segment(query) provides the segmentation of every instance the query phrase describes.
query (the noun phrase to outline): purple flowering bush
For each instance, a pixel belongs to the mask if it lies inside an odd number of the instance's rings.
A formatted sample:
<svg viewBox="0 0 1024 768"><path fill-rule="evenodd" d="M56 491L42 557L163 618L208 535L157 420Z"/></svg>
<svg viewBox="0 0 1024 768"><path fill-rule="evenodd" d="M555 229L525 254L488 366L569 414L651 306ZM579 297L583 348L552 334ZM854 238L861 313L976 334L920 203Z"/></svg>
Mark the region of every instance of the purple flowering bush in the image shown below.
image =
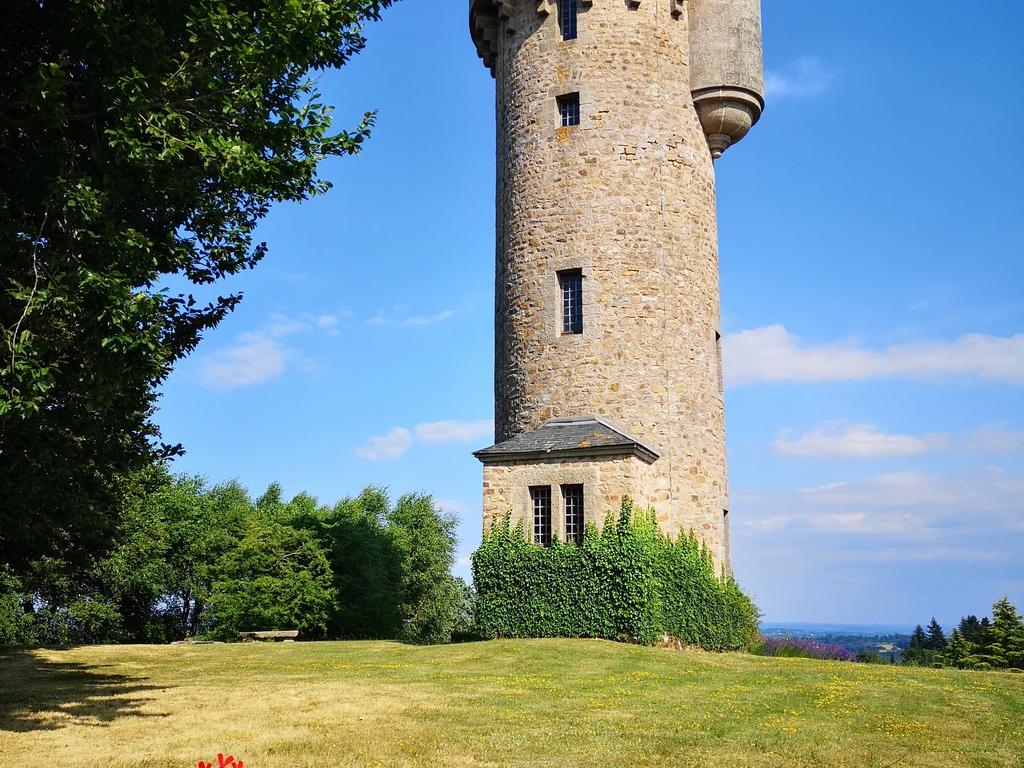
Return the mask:
<svg viewBox="0 0 1024 768"><path fill-rule="evenodd" d="M790 657L840 661L855 661L855 656L845 648L836 644L817 643L813 641L788 637L784 638L762 636L760 641L753 649L756 654L765 656L778 657Z"/></svg>

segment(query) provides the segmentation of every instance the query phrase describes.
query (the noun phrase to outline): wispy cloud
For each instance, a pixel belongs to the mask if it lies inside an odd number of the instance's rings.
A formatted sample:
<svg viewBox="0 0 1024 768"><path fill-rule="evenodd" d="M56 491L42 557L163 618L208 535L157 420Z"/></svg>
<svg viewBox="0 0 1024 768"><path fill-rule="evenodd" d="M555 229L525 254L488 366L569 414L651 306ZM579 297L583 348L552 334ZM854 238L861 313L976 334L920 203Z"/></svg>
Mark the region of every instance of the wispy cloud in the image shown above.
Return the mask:
<svg viewBox="0 0 1024 768"><path fill-rule="evenodd" d="M274 379L283 373L291 351L276 339L258 334L243 334L237 343L210 356L201 370L200 381L207 388L219 391L226 391L249 386Z"/></svg>
<svg viewBox="0 0 1024 768"><path fill-rule="evenodd" d="M266 382L281 377L290 362L303 360L302 356L293 348L285 343L284 339L300 334L319 332L332 336L340 334L339 325L343 319L352 316L348 309L332 314L272 315L264 325L257 330L240 334L234 343L206 355L201 362L200 373L200 382L204 387L218 391L228 391Z"/></svg>
<svg viewBox="0 0 1024 768"><path fill-rule="evenodd" d="M488 419L467 421L447 420L417 424L412 430L401 427L394 427L387 435L371 437L366 445L357 450L357 456L372 461L393 460L398 459L410 449L416 440L425 444L467 443L490 438L493 433L493 421Z"/></svg>
<svg viewBox="0 0 1024 768"><path fill-rule="evenodd" d="M371 437L365 445L357 449L356 456L371 461L396 460L406 453L412 447L414 440L413 435L409 430L399 427L395 427L385 435Z"/></svg>
<svg viewBox="0 0 1024 768"><path fill-rule="evenodd" d="M403 315L399 308L390 313L380 309L370 318L366 321L368 325L391 326L414 328L420 328L445 322L458 314L459 310L447 308L431 314L409 315Z"/></svg>
<svg viewBox="0 0 1024 768"><path fill-rule="evenodd" d="M455 499L440 497L435 497L434 500L435 505L442 510L461 516L469 513L470 509L465 503Z"/></svg>
<svg viewBox="0 0 1024 768"><path fill-rule="evenodd" d="M820 427L798 437L791 437L791 430L784 430L773 443L774 452L788 456L810 458L844 458L869 459L889 457L914 456L928 451L946 448L948 441L944 435L927 435L919 437L885 433L873 426L864 424L838 424L828 427Z"/></svg>
<svg viewBox="0 0 1024 768"><path fill-rule="evenodd" d="M872 425L838 422L815 429L800 436L793 436L792 430L783 430L772 446L776 453L787 456L805 458L828 458L871 459L914 456L927 453L948 452L995 454L1014 453L1024 447L1024 432L1007 430L997 426L983 427L960 434L942 433L919 435L889 434Z"/></svg>
<svg viewBox="0 0 1024 768"><path fill-rule="evenodd" d="M739 534L758 537L782 534L791 538L801 533L884 538L889 546L916 547L923 541L930 547L949 546L981 536L989 541L1006 543L1006 537L1019 537L1024 530L1024 511L1019 502L1024 495L1024 477L996 468L955 476L942 476L917 473L886 473L862 481L842 482L802 490L764 493L740 492L733 493L733 504L740 526Z"/></svg>
<svg viewBox="0 0 1024 768"><path fill-rule="evenodd" d="M408 327L421 327L435 324L443 322L451 318L456 314L456 310L452 309L446 309L434 314L425 316L419 315L406 318L402 324Z"/></svg>
<svg viewBox="0 0 1024 768"><path fill-rule="evenodd" d="M1007 338L977 334L965 335L950 341L924 341L891 346L881 350L871 350L856 342L803 343L780 324L728 335L725 340L726 381L731 387L757 382L821 382L882 378L933 379L955 376L972 376L991 381L1024 383L1024 332Z"/></svg>
<svg viewBox="0 0 1024 768"><path fill-rule="evenodd" d="M494 427L493 420L486 419L471 421L463 421L447 420L420 424L415 427L415 432L418 439L425 443L432 444L459 442L469 442L477 440L489 439L493 434Z"/></svg>
<svg viewBox="0 0 1024 768"><path fill-rule="evenodd" d="M835 75L818 56L801 56L779 69L769 69L765 76L765 90L768 97L774 99L797 98L813 98L823 93L831 85Z"/></svg>

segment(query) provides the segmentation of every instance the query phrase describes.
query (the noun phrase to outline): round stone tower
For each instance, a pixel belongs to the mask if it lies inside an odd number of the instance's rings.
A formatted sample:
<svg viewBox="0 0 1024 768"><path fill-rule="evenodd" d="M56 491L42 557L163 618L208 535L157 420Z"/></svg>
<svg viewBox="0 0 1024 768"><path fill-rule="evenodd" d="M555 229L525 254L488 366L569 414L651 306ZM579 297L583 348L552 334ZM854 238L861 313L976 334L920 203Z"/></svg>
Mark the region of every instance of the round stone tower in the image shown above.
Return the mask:
<svg viewBox="0 0 1024 768"><path fill-rule="evenodd" d="M660 526L672 535L691 530L706 542L720 566L729 568L729 528L720 332L714 158L745 135L763 110L760 0L470 0L470 24L477 51L496 78L497 146L495 445L476 454L484 463L484 525L510 511L541 544L553 537L578 538L582 520L599 523L627 497L656 510Z"/></svg>

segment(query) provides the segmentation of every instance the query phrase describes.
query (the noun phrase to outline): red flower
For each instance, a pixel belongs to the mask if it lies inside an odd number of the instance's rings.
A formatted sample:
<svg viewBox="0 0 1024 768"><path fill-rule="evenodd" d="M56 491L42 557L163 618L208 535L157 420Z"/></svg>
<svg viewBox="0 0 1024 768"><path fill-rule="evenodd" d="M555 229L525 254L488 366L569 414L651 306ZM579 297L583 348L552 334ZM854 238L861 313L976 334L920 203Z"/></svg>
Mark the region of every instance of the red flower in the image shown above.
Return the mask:
<svg viewBox="0 0 1024 768"><path fill-rule="evenodd" d="M244 768L244 763L241 759L236 761L234 757L230 755L226 756L221 753L217 755L218 764L217 768ZM214 768L213 763L200 760L197 765L197 768Z"/></svg>

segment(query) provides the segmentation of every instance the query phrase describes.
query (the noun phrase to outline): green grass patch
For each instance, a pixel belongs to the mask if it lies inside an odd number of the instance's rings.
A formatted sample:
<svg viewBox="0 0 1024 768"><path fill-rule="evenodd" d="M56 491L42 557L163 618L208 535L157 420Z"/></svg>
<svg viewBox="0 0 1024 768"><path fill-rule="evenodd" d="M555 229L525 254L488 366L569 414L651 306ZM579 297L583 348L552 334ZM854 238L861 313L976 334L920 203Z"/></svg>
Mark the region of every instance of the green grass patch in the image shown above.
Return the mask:
<svg viewBox="0 0 1024 768"><path fill-rule="evenodd" d="M245 760L246 768L382 766L748 766L757 768L807 766L1024 766L1024 676L677 651L592 640L518 640L429 647L370 642L263 645L104 646L0 653L0 764L132 768L189 768L224 751Z"/></svg>

